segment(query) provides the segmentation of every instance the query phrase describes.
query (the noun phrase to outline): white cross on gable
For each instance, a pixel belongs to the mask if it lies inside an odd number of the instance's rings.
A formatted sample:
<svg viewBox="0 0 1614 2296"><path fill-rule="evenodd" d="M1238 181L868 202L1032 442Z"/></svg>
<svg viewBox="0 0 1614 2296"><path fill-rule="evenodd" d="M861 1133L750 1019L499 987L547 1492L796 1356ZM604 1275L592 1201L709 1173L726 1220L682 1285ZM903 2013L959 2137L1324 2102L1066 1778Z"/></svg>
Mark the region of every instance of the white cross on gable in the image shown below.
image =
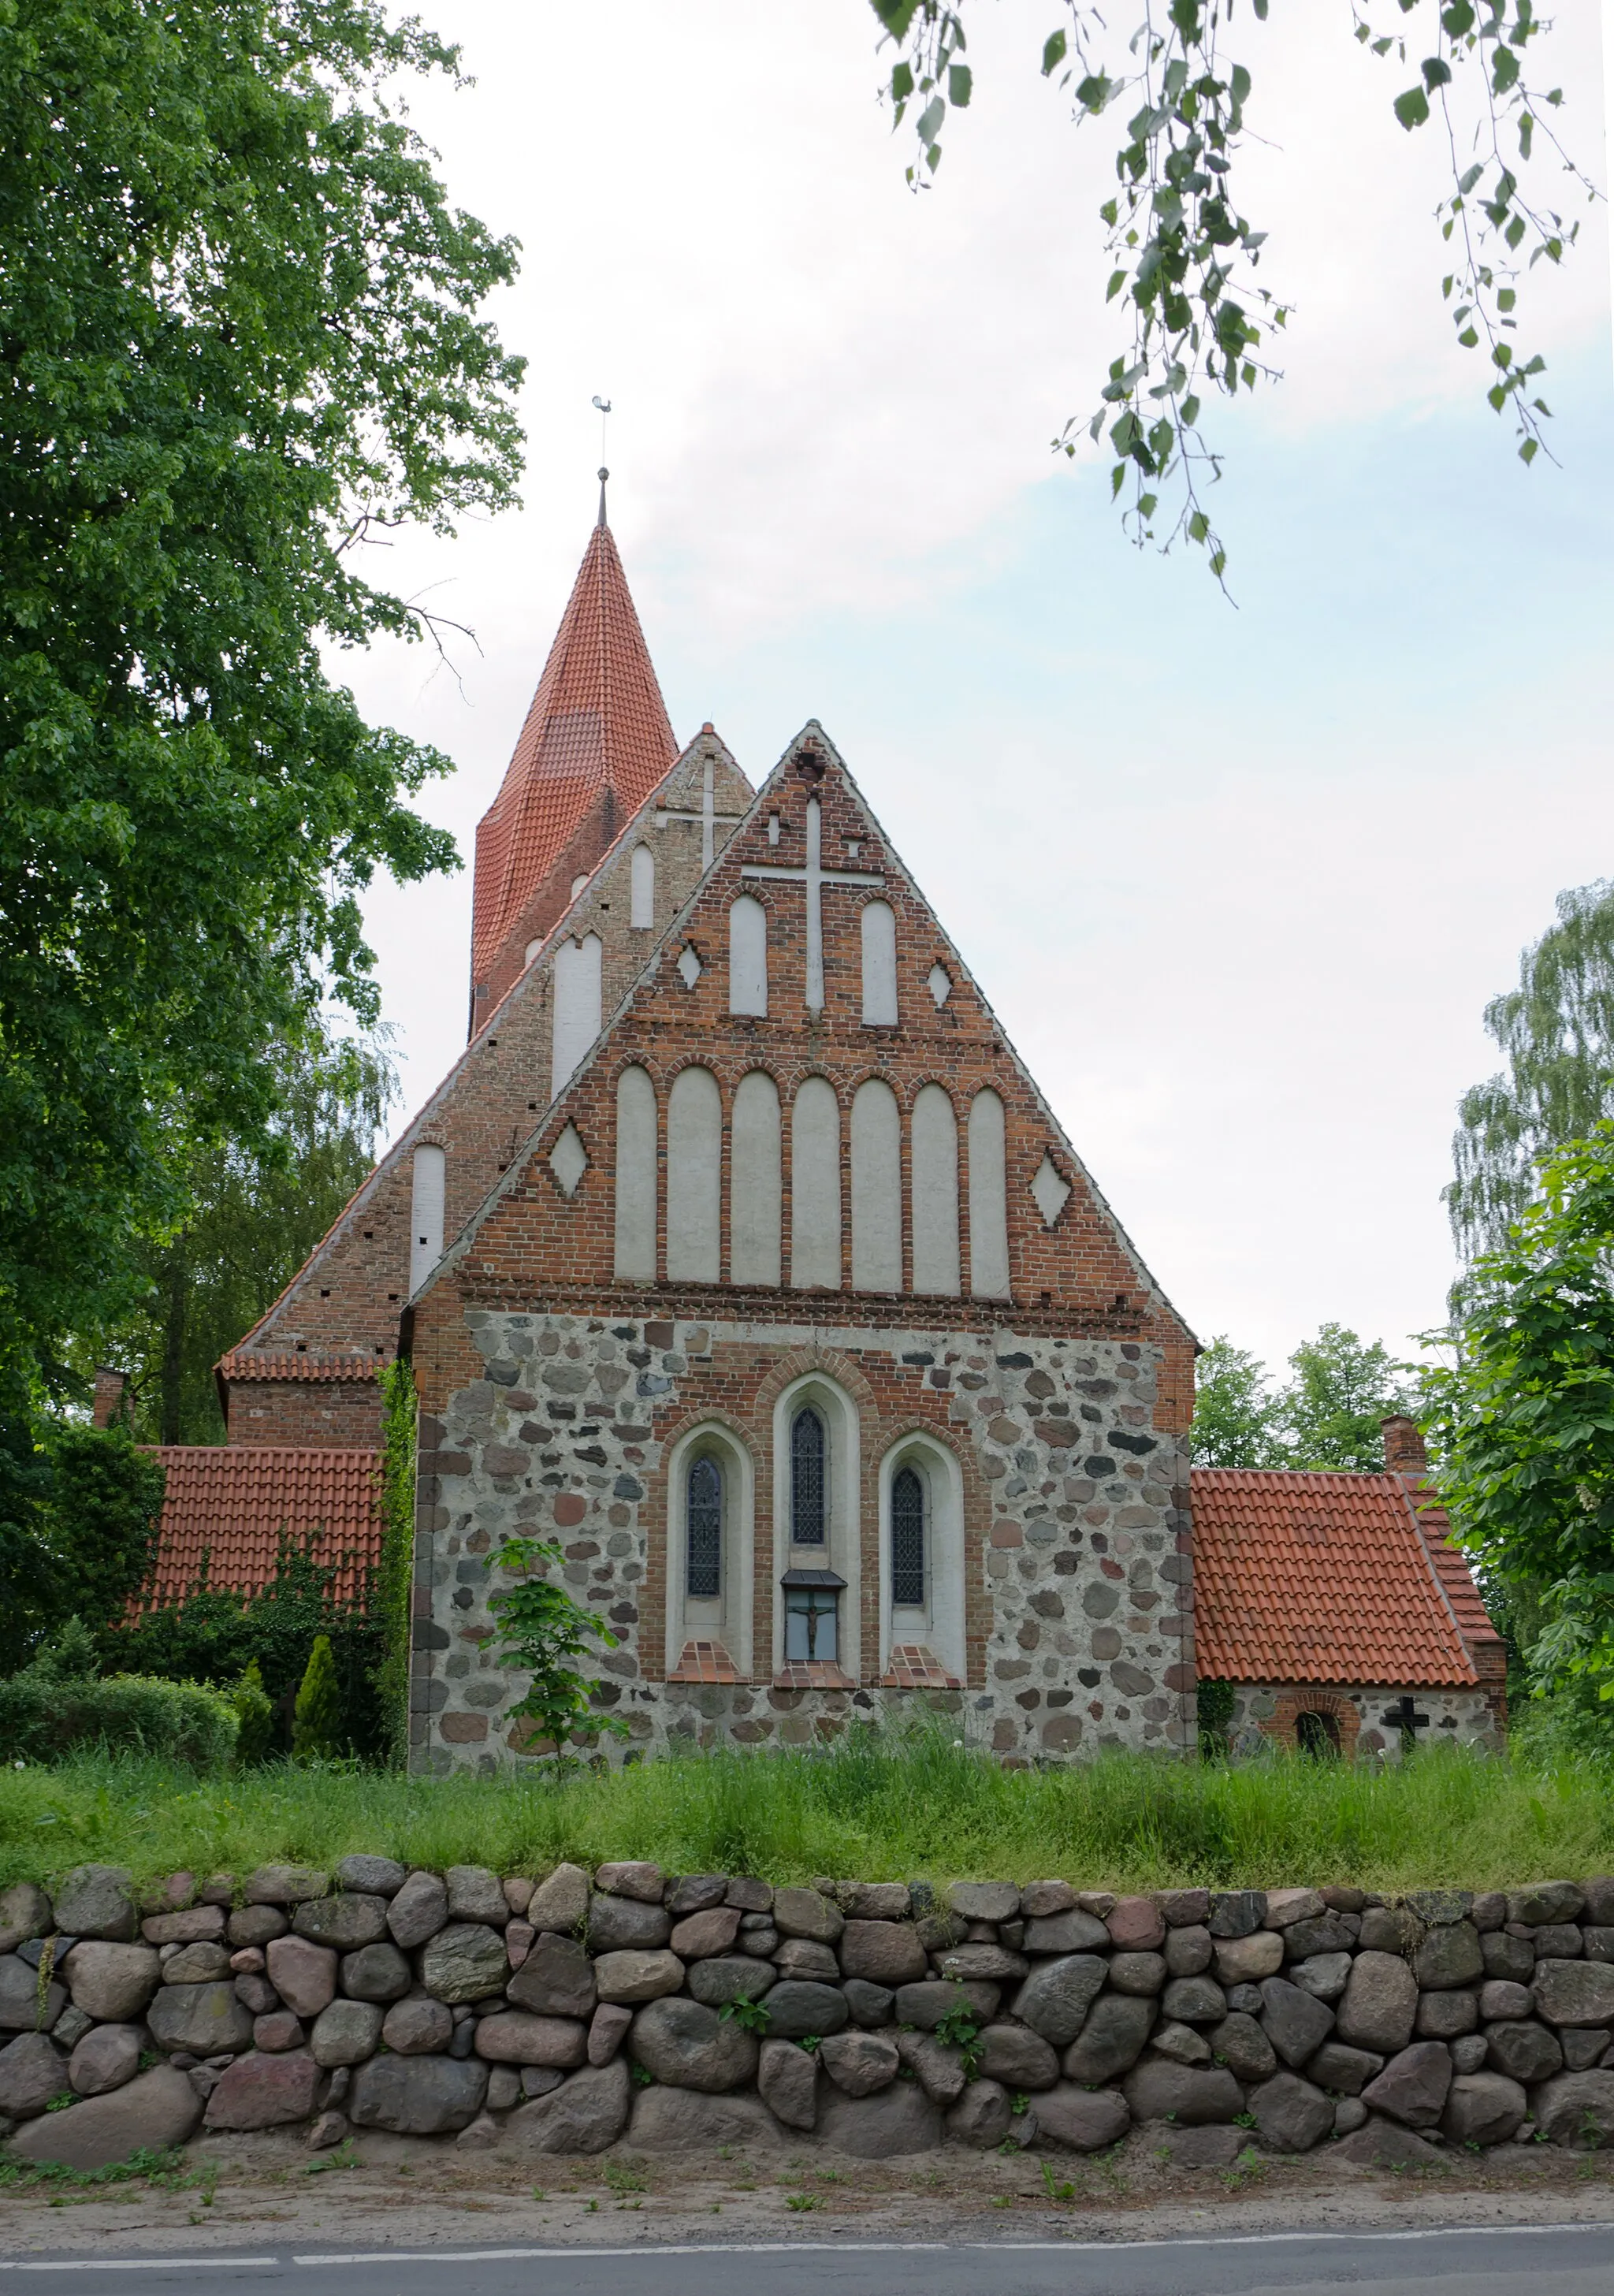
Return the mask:
<svg viewBox="0 0 1614 2296"><path fill-rule="evenodd" d="M714 764L709 756L703 761L702 807L699 813L660 807L656 815L656 827L660 828L669 820L700 822L702 828L702 871L711 868L715 850L715 824L717 820L739 820L741 816L717 813L715 806Z"/></svg>
<svg viewBox="0 0 1614 2296"><path fill-rule="evenodd" d="M807 863L804 868L771 865L745 865L741 870L742 879L801 881L806 888L807 933L807 1005L814 1013L822 1011L824 1004L821 891L826 886L883 889L882 875L823 868L821 862L822 815L819 800L811 798L807 806Z"/></svg>

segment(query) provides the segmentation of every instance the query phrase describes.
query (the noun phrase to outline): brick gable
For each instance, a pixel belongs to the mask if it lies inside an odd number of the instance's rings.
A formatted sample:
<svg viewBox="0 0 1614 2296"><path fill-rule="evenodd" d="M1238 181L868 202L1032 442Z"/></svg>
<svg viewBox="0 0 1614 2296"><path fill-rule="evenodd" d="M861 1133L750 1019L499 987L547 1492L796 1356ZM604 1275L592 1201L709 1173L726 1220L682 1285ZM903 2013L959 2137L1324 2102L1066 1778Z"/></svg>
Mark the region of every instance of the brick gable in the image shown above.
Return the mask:
<svg viewBox="0 0 1614 2296"><path fill-rule="evenodd" d="M280 1298L218 1367L232 1441L251 1443L373 1443L381 1414L373 1366L393 1356L410 1287L412 1178L414 1152L422 1145L441 1147L445 1159L445 1238L455 1237L514 1160L549 1103L554 963L562 946L594 933L602 942L602 1010L608 1015L627 994L702 873L709 808L711 842L719 849L751 800L751 788L718 737L707 727L627 824L580 892L432 1096L385 1155ZM655 857L654 922L646 928L631 924L634 849L643 843ZM331 1392L310 1393L309 1381L324 1382Z"/></svg>
<svg viewBox="0 0 1614 2296"><path fill-rule="evenodd" d="M889 1084L902 1113L903 1285L883 1294L854 1291L850 1219L843 1219L840 1296L856 1299L859 1321L898 1321L913 1313L911 1114L922 1087L939 1084L959 1118L962 1291L956 1299L924 1297L926 1324L979 1322L980 1301L971 1300L967 1113L974 1094L990 1086L1004 1103L1010 1282L1003 1307L1023 1327L1157 1340L1167 1352L1165 1387L1173 1425L1185 1430L1192 1399L1192 1341L1086 1170L984 997L816 722L794 742L650 962L594 1054L444 1260L439 1276L468 1301L506 1303L558 1285L607 1311L643 1308L642 1287L623 1287L613 1277L616 1080L627 1066L643 1067L655 1085L660 1127L656 1293L669 1313L700 1315L712 1291L667 1282L667 1101L680 1070L699 1064L716 1077L724 1108L722 1202L730 1201L733 1095L746 1072L761 1067L775 1078L786 1115L782 1158L787 1240L791 1185L788 1109L803 1078L821 1075L832 1084L841 1113L843 1196L849 1188L848 1113L858 1086L871 1077ZM743 893L766 911L769 1008L766 1018L732 1014L729 1008L728 912ZM823 867L879 884L830 887L823 894L823 1009L813 1013L803 1001L807 962L806 899L800 882L771 873L803 864L809 800L819 805ZM860 910L877 898L896 911L898 1023L888 1027L862 1021ZM574 1194L564 1192L549 1160L569 1127L588 1160ZM787 1271L775 1296L797 1317L807 1305ZM1034 1187L1045 1164L1055 1178L1052 1222ZM929 982L938 966L950 983L939 1007Z"/></svg>

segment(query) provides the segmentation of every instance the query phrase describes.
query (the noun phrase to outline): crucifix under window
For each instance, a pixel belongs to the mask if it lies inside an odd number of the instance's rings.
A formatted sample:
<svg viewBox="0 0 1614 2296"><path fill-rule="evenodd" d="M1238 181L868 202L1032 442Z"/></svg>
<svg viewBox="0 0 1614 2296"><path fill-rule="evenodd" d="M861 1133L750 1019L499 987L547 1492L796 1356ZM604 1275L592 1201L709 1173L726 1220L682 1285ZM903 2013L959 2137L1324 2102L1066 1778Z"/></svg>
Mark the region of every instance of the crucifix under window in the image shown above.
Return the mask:
<svg viewBox="0 0 1614 2296"><path fill-rule="evenodd" d="M822 894L825 887L883 889L885 881L881 875L826 868L822 865L822 807L817 798L808 798L807 808L807 866L792 867L781 865L746 865L741 872L744 880L782 880L803 882L807 905L807 952L806 1004L810 1012L822 1012L824 1004Z"/></svg>
<svg viewBox="0 0 1614 2296"><path fill-rule="evenodd" d="M1381 1718L1385 1725L1397 1728L1400 1734L1404 1747L1409 1751L1416 1746L1416 1732L1429 1726L1430 1717L1416 1710L1414 1700L1410 1694L1404 1693L1397 1704L1388 1709Z"/></svg>

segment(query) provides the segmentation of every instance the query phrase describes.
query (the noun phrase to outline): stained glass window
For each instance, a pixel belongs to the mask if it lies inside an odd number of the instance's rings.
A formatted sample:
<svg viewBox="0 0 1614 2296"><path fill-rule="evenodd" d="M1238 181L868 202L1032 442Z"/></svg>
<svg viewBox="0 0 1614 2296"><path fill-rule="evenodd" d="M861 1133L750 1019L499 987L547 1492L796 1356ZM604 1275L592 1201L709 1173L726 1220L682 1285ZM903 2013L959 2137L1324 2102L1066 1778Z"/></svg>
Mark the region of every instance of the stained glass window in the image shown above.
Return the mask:
<svg viewBox="0 0 1614 2296"><path fill-rule="evenodd" d="M925 1533L923 1486L918 1474L911 1466L903 1466L892 1480L890 1509L891 1571L891 1601L895 1607L919 1607L925 1602Z"/></svg>
<svg viewBox="0 0 1614 2296"><path fill-rule="evenodd" d="M691 1600L717 1599L721 1592L722 1481L718 1464L708 1456L694 1460L689 1470L686 1491L687 1561L686 1592Z"/></svg>
<svg viewBox="0 0 1614 2296"><path fill-rule="evenodd" d="M810 1406L798 1412L791 1427L791 1537L794 1544L823 1546L825 1540L824 1423Z"/></svg>

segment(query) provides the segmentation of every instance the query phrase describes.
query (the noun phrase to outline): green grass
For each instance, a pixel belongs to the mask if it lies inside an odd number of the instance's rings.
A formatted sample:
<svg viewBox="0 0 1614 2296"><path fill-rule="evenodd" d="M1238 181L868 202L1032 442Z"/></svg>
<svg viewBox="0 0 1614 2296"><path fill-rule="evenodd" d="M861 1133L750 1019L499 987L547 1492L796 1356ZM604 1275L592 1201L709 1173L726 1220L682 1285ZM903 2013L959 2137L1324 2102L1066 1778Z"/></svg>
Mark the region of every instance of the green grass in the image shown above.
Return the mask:
<svg viewBox="0 0 1614 2296"><path fill-rule="evenodd" d="M780 1883L825 1874L868 1879L1065 1877L1081 1886L1129 1890L1203 1884L1224 1887L1350 1882L1381 1890L1444 1882L1482 1888L1614 1870L1614 1807L1605 1771L1582 1764L1550 1770L1435 1749L1389 1770L1278 1759L1231 1767L1114 1754L1077 1769L1010 1772L938 1736L885 1742L868 1734L819 1751L681 1757L616 1773L415 1781L360 1769L276 1767L215 1777L138 1758L73 1756L56 1767L0 1769L0 1887L22 1878L44 1881L90 1859L129 1866L142 1882L177 1870L245 1874L260 1862L332 1864L348 1850L381 1853L436 1868L469 1861L508 1874L544 1872L559 1859L651 1858L676 1871L750 1872Z"/></svg>

